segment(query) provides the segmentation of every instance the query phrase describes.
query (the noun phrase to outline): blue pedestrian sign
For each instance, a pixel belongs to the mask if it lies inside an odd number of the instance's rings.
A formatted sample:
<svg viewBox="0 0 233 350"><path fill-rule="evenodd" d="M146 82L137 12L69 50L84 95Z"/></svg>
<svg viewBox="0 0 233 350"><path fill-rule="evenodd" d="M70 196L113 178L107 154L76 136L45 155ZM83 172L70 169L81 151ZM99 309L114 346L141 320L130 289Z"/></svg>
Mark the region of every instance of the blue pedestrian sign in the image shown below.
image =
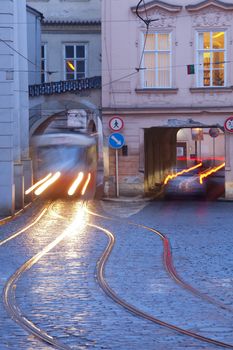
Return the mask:
<svg viewBox="0 0 233 350"><path fill-rule="evenodd" d="M109 138L108 142L110 147L114 149L118 149L122 148L125 142L124 136L120 133L112 133L109 137Z"/></svg>

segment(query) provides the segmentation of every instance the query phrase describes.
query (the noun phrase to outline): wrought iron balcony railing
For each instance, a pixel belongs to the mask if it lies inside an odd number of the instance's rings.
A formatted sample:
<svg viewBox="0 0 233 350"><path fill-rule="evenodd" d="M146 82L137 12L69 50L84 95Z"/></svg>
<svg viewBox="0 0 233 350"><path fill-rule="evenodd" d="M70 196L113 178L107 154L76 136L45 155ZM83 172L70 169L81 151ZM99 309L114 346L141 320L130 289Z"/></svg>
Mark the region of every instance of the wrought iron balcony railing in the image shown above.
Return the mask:
<svg viewBox="0 0 233 350"><path fill-rule="evenodd" d="M42 95L48 95L57 94L74 91L80 91L88 89L100 89L101 87L101 78L100 76L97 76L93 77L74 80L63 81L46 83L31 85L29 87L29 95L30 97L34 97Z"/></svg>

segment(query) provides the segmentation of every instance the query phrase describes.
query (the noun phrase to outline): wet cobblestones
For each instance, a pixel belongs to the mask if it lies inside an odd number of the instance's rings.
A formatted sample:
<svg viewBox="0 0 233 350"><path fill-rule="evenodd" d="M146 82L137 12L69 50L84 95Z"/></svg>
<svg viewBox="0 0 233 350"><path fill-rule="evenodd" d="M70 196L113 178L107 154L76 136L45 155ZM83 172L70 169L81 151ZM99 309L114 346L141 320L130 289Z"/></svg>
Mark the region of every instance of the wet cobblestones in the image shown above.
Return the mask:
<svg viewBox="0 0 233 350"><path fill-rule="evenodd" d="M126 301L163 320L216 339L233 343L233 335L232 326L233 314L200 300L184 290L168 277L163 265L162 256L162 241L158 236L141 228L127 225L128 220L153 227L165 233L171 241L175 267L184 280L205 292L231 306L233 301L232 274L233 260L231 249L233 241L230 216L233 203L206 203L194 202L189 204L172 202L136 203L120 203L93 202L90 206L91 210L114 215L117 221L110 221L89 215L88 221L109 229L116 235L116 243L106 268L106 279L110 286ZM64 240L42 258L18 280L16 292L17 303L23 314L38 326L73 349L144 350L219 349L219 347L180 335L138 317L133 316L106 296L99 286L96 279L96 264L106 246L108 239L102 232L92 227L83 227L77 223ZM25 233L0 248L0 279L2 288L12 273L27 260L67 229L74 218L78 203L60 201L33 227ZM11 349L30 350L52 349L29 335L10 319L0 303L0 350ZM12 222L0 227L0 240L26 221L25 214L16 220L12 228ZM53 211L65 217L64 219L54 216ZM221 225L221 235L218 233Z"/></svg>

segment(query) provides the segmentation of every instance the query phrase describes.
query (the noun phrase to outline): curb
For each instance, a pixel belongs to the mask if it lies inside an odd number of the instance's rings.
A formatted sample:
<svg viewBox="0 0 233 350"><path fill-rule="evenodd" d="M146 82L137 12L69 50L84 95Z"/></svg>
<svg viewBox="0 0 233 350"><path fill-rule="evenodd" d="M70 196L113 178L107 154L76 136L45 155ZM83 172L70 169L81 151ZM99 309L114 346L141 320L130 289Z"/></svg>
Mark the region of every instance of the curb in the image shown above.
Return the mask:
<svg viewBox="0 0 233 350"><path fill-rule="evenodd" d="M5 217L5 218L0 219L0 226L1 226L13 220L28 209L35 201L31 201L33 202L28 203L25 207L15 212L13 215Z"/></svg>
<svg viewBox="0 0 233 350"><path fill-rule="evenodd" d="M104 197L100 199L103 201L116 202L134 203L139 202L148 202L154 200L154 197Z"/></svg>

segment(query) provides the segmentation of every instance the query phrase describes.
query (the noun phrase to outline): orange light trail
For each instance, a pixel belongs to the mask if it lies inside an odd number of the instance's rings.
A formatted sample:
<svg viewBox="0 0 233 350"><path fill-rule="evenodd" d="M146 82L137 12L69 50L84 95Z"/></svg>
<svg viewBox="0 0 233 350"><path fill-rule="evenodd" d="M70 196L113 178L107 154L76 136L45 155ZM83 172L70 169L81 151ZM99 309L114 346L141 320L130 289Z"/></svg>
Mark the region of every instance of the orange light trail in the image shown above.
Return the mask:
<svg viewBox="0 0 233 350"><path fill-rule="evenodd" d="M61 172L57 171L59 172L57 172L49 179L38 188L36 190L34 193L37 195L39 195L43 192L52 184L60 177L61 173Z"/></svg>
<svg viewBox="0 0 233 350"><path fill-rule="evenodd" d="M169 180L170 180L177 177L177 176L181 175L185 173L187 173L201 166L202 166L202 162L194 166L187 169L181 170L183 171L178 172L175 174L169 175L165 178L164 183L165 184L167 184Z"/></svg>
<svg viewBox="0 0 233 350"><path fill-rule="evenodd" d="M91 178L91 174L89 173L88 172L88 177L85 183L81 192L82 195L84 195L86 191L86 190Z"/></svg>
<svg viewBox="0 0 233 350"><path fill-rule="evenodd" d="M26 195L33 191L34 189L43 183L47 180L52 176L52 173L49 173L47 176L37 182L25 191L25 193Z"/></svg>
<svg viewBox="0 0 233 350"><path fill-rule="evenodd" d="M75 180L71 186L68 191L68 195L71 196L73 195L80 184L84 176L84 173L82 172L80 172Z"/></svg>
<svg viewBox="0 0 233 350"><path fill-rule="evenodd" d="M204 183L203 182L203 178L205 178L212 174L213 173L217 172L219 170L225 166L225 161L224 163L216 167L212 168L212 169L205 172L199 175L200 184Z"/></svg>

